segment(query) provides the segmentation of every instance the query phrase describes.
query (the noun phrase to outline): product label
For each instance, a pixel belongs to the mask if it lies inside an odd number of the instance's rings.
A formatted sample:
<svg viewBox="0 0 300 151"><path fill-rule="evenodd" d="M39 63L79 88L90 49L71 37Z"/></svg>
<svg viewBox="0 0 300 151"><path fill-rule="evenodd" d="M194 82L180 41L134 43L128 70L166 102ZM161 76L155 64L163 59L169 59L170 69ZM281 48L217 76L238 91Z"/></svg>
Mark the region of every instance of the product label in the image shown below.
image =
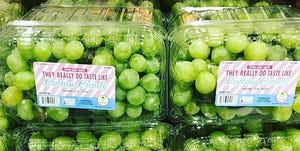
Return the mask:
<svg viewBox="0 0 300 151"><path fill-rule="evenodd" d="M218 80L217 84L215 104L218 106L291 106L294 98L296 86L298 80L298 76L300 69L300 61L222 61L219 66Z"/></svg>
<svg viewBox="0 0 300 151"><path fill-rule="evenodd" d="M98 66L94 65L72 64L55 63L35 62L33 65L36 85L37 101L39 106L46 107L78 108L83 109L113 110L115 107L115 68L111 66Z"/></svg>

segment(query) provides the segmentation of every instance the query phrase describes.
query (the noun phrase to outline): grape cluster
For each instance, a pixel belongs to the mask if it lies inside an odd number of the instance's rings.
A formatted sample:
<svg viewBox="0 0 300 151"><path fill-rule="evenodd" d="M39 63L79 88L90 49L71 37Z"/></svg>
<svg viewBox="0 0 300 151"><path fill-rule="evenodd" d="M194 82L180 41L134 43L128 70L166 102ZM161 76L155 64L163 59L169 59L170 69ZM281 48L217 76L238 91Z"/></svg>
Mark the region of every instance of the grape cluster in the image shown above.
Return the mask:
<svg viewBox="0 0 300 151"><path fill-rule="evenodd" d="M116 71L116 109L105 112L104 118L109 117L113 119L119 118L123 116L127 116L133 119L145 114L152 116L158 116L161 112L162 103L164 96L162 87L164 86L165 50L163 43L162 37L158 32L147 29L137 28L133 29L120 27L113 29L109 27L84 27L67 25L60 28L56 28L52 31L48 29L34 29L38 31L29 34L20 30L17 36L6 44L10 47L5 51L8 55L3 57L6 66L8 70L4 76L5 86L6 87L1 96L2 102L10 108L16 109L18 116L22 119L28 121L35 119L43 119L47 116L56 121L61 122L68 118L70 114L69 109L49 107L45 109L36 105L35 79L32 67L34 62L49 62L79 64L85 64L109 66L114 66ZM101 112L95 110L90 114Z"/></svg>
<svg viewBox="0 0 300 151"><path fill-rule="evenodd" d="M275 130L268 133L249 132L242 134L239 133L235 135L229 134L225 132L217 130L213 132L208 136L196 138L190 138L185 141L183 148L184 151L195 151L193 150L202 151L242 151L256 150L259 151L288 151L299 150L300 145L296 142L300 139L300 130L295 128L286 128L283 130Z"/></svg>
<svg viewBox="0 0 300 151"><path fill-rule="evenodd" d="M271 115L275 121L287 121L291 117L293 110L297 113L298 99L296 95L293 107L217 107L214 105L215 95L215 90L217 85L218 71L218 67L221 61L286 61L299 60L299 54L300 38L298 29L279 31L280 23L270 22L265 25L271 28L259 27L260 23L248 23L237 25L233 23L229 25L225 24L221 27L218 25L190 27L180 28L172 32L172 36L171 47L172 53L170 57L171 69L171 79L170 98L173 105L174 113L178 113L178 116L184 117L186 115L197 117L205 117L209 119L215 119L218 117L224 120L230 120L236 117L242 117L253 113L257 113L263 115Z"/></svg>
<svg viewBox="0 0 300 151"><path fill-rule="evenodd" d="M86 150L93 151L100 150L98 151L107 150L123 150L142 151L163 150L167 150L170 146L168 138L171 132L169 125L165 124L159 124L152 127L142 127L136 130L127 132L118 130L110 130L103 132L88 130L76 131L68 130L63 133L53 130L56 132L50 134L45 131L34 131L29 133L27 146L30 151L44 151L48 150L59 151L77 151Z"/></svg>

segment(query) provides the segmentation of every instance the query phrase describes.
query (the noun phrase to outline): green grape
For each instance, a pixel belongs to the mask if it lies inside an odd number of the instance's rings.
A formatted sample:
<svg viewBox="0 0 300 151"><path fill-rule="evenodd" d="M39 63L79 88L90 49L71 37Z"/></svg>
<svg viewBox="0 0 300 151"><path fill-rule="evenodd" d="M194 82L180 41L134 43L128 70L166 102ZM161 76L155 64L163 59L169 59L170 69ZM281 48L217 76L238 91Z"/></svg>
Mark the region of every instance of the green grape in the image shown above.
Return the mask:
<svg viewBox="0 0 300 151"><path fill-rule="evenodd" d="M130 58L129 63L130 67L136 71L139 72L144 72L146 70L147 66L147 62L146 60L142 55L138 54L133 54Z"/></svg>
<svg viewBox="0 0 300 151"><path fill-rule="evenodd" d="M126 90L123 89L118 86L116 89L116 101L122 101L126 99L127 94Z"/></svg>
<svg viewBox="0 0 300 151"><path fill-rule="evenodd" d="M0 116L0 130L7 130L9 127L9 122L7 118L8 117L4 117Z"/></svg>
<svg viewBox="0 0 300 151"><path fill-rule="evenodd" d="M203 151L203 148L207 146L205 144L203 147L203 143L202 145L198 140L194 139L189 139L185 141L183 150L186 151Z"/></svg>
<svg viewBox="0 0 300 151"><path fill-rule="evenodd" d="M224 120L230 120L234 118L236 114L236 110L231 108L225 107L218 107L217 110L218 116L222 118Z"/></svg>
<svg viewBox="0 0 300 151"><path fill-rule="evenodd" d="M210 49L208 45L209 44L206 44L202 39L198 39L194 41L190 44L189 48L189 52L190 56L196 59L206 59L210 54Z"/></svg>
<svg viewBox="0 0 300 151"><path fill-rule="evenodd" d="M270 46L268 52L266 59L266 60L271 61L281 61L285 60L285 59L287 56L287 49L279 45L272 45L274 46Z"/></svg>
<svg viewBox="0 0 300 151"><path fill-rule="evenodd" d="M216 115L217 114L217 110L216 106L215 106L212 104L204 103L200 105L201 113L206 117L210 119L213 119Z"/></svg>
<svg viewBox="0 0 300 151"><path fill-rule="evenodd" d="M172 71L173 71L172 75L177 82L184 82L189 83L187 82L192 82L197 78L198 72L197 74L197 69L193 64L192 62L188 61L177 61L173 67L172 65Z"/></svg>
<svg viewBox="0 0 300 151"><path fill-rule="evenodd" d="M242 130L242 128L238 125L227 125L223 128L225 129L223 130L226 134L231 135L240 135Z"/></svg>
<svg viewBox="0 0 300 151"><path fill-rule="evenodd" d="M122 138L120 134L121 133L116 132L112 131L114 132L109 132L102 135L98 140L98 149L101 150L112 150L116 149L120 146L122 142Z"/></svg>
<svg viewBox="0 0 300 151"><path fill-rule="evenodd" d="M61 34L66 41L80 40L80 38L82 34L80 27L77 25L71 24L73 25L69 24L67 25L61 30Z"/></svg>
<svg viewBox="0 0 300 151"><path fill-rule="evenodd" d="M67 108L60 108L52 107L48 107L47 106L46 111L49 117L55 121L61 122L67 119L69 115L69 109Z"/></svg>
<svg viewBox="0 0 300 151"><path fill-rule="evenodd" d="M220 131L214 131L214 132L210 134L209 138L210 138L209 140L211 145L216 149L219 151L227 151L229 148L229 144L230 140L227 135Z"/></svg>
<svg viewBox="0 0 300 151"><path fill-rule="evenodd" d="M83 44L79 41L73 40L75 41L69 41L66 45L64 50L64 54L66 57L67 58L71 60L77 60L81 58L83 56L84 52L84 48Z"/></svg>
<svg viewBox="0 0 300 151"><path fill-rule="evenodd" d="M300 137L300 130L296 129L289 129L286 134L287 140L290 141L293 147L293 151L295 151L300 150L300 143L299 145Z"/></svg>
<svg viewBox="0 0 300 151"><path fill-rule="evenodd" d="M264 6L262 7L270 6L270 4L268 2L264 1L258 1L260 2L256 2L253 6Z"/></svg>
<svg viewBox="0 0 300 151"><path fill-rule="evenodd" d="M124 102L116 102L115 105L115 109L113 110L109 110L108 113L112 118L118 118L122 116L125 112L125 106Z"/></svg>
<svg viewBox="0 0 300 151"><path fill-rule="evenodd" d="M154 93L148 93L147 92L146 97L142 105L145 110L150 111L154 111L158 109L159 109L160 103L161 101L159 95Z"/></svg>
<svg viewBox="0 0 300 151"><path fill-rule="evenodd" d="M125 41L127 41L132 47L132 52L133 54L138 52L141 48L141 44L139 34L129 33L126 35L125 36Z"/></svg>
<svg viewBox="0 0 300 151"><path fill-rule="evenodd" d="M123 62L129 59L132 53L132 48L130 44L126 42L119 42L114 48L114 55L117 60L121 62Z"/></svg>
<svg viewBox="0 0 300 151"><path fill-rule="evenodd" d="M7 115L6 110L3 104L1 102L0 104L0 117L5 117L6 119Z"/></svg>
<svg viewBox="0 0 300 151"><path fill-rule="evenodd" d="M66 42L62 40L57 39L53 41L51 45L51 51L54 57L61 59L59 58L65 58L64 52L66 44Z"/></svg>
<svg viewBox="0 0 300 151"><path fill-rule="evenodd" d="M145 72L149 74L151 74L149 73L155 74L159 72L161 68L161 62L155 57L149 57L151 58L146 58L147 67L146 68Z"/></svg>
<svg viewBox="0 0 300 151"><path fill-rule="evenodd" d="M172 101L173 104L179 107L182 107L189 103L191 100L193 95L193 91L192 88L181 88L177 86L174 86L171 91L171 95Z"/></svg>
<svg viewBox="0 0 300 151"><path fill-rule="evenodd" d="M117 76L119 76L125 69L129 69L129 64L127 62L121 63L120 63L116 61L115 68Z"/></svg>
<svg viewBox="0 0 300 151"><path fill-rule="evenodd" d="M48 145L48 141L44 136L39 133L34 133L29 137L28 144L28 149L31 151L43 151L47 150Z"/></svg>
<svg viewBox="0 0 300 151"><path fill-rule="evenodd" d="M14 73L20 72L21 71L25 71L29 70L29 67L25 60L18 54L16 53L11 53L6 59L6 63L10 70Z"/></svg>
<svg viewBox="0 0 300 151"><path fill-rule="evenodd" d="M206 32L207 40L207 44L211 47L217 47L223 44L224 34L222 30L220 29L222 28L214 27L207 27Z"/></svg>
<svg viewBox="0 0 300 151"><path fill-rule="evenodd" d="M300 94L296 93L294 98L292 107L293 109L296 113L300 113Z"/></svg>
<svg viewBox="0 0 300 151"><path fill-rule="evenodd" d="M1 98L3 103L9 107L15 107L20 103L23 98L23 92L19 89L14 86L11 86L7 88L3 91Z"/></svg>
<svg viewBox="0 0 300 151"><path fill-rule="evenodd" d="M159 77L154 74L147 74L143 76L140 81L140 85L148 92L160 92L161 88L161 82L159 78Z"/></svg>
<svg viewBox="0 0 300 151"><path fill-rule="evenodd" d="M81 131L77 133L76 137L76 141L81 145L92 146L96 146L97 140L96 136L91 132L87 131Z"/></svg>
<svg viewBox="0 0 300 151"><path fill-rule="evenodd" d="M162 140L165 140L170 134L171 128L165 124L159 124L155 126L154 129L157 130L160 135Z"/></svg>
<svg viewBox="0 0 300 151"><path fill-rule="evenodd" d="M262 148L257 151L273 151L271 149L267 148Z"/></svg>
<svg viewBox="0 0 300 151"><path fill-rule="evenodd" d="M202 59L194 59L192 62L192 63L197 71L198 74L203 71L208 71L208 66L206 62Z"/></svg>
<svg viewBox="0 0 300 151"><path fill-rule="evenodd" d="M153 57L157 55L161 49L159 41L157 38L150 36L146 36L143 40L141 44L141 50L142 54L148 58Z"/></svg>
<svg viewBox="0 0 300 151"><path fill-rule="evenodd" d="M48 139L53 139L59 136L60 132L59 134L59 131L50 131L46 129L42 131L43 136Z"/></svg>
<svg viewBox="0 0 300 151"><path fill-rule="evenodd" d="M33 50L34 56L34 58L38 61L48 61L50 58L52 54L51 49L51 44L50 46L49 42L45 41L41 41L37 42Z"/></svg>
<svg viewBox="0 0 300 151"><path fill-rule="evenodd" d="M185 114L189 115L193 115L197 114L200 110L200 108L196 103L195 101L192 101L190 102L183 107L183 108L185 112Z"/></svg>
<svg viewBox="0 0 300 151"><path fill-rule="evenodd" d="M101 31L98 29L91 29L87 31L83 34L82 40L84 45L89 48L95 48L99 46L100 46L103 41L103 39Z"/></svg>
<svg viewBox="0 0 300 151"><path fill-rule="evenodd" d="M229 145L229 151L246 151L248 150L245 140L244 140L241 138L234 138L230 140Z"/></svg>
<svg viewBox="0 0 300 151"><path fill-rule="evenodd" d="M140 146L141 142L141 137L139 133L137 132L132 132L128 133L126 137L125 137L123 142L124 146L125 149L128 150L133 150L134 148L138 148Z"/></svg>
<svg viewBox="0 0 300 151"><path fill-rule="evenodd" d="M292 33L283 33L285 34L281 34L281 38L280 42L282 46L290 49L297 48L295 47L299 46L300 42L300 38L299 35Z"/></svg>
<svg viewBox="0 0 300 151"><path fill-rule="evenodd" d="M198 92L200 92L202 94L208 94L215 90L217 82L217 81L215 77L212 73L207 71L204 71L200 73L197 77L195 81L195 86Z"/></svg>
<svg viewBox="0 0 300 151"><path fill-rule="evenodd" d="M232 53L239 53L243 51L247 47L249 43L247 35L246 35L242 33L238 33L234 34L229 34L226 39L225 46L227 49L228 50Z"/></svg>
<svg viewBox="0 0 300 151"><path fill-rule="evenodd" d="M17 73L16 73L13 78L13 80L14 86L21 90L29 90L35 87L35 80L33 72L29 71L22 71Z"/></svg>
<svg viewBox="0 0 300 151"><path fill-rule="evenodd" d="M19 37L17 40L17 47L20 54L24 59L33 59L34 55L33 57L33 50L35 46L33 39L30 37Z"/></svg>
<svg viewBox="0 0 300 151"><path fill-rule="evenodd" d="M9 86L13 86L14 84L13 85L14 73L10 71L8 72L4 75L4 80L5 84Z"/></svg>
<svg viewBox="0 0 300 151"><path fill-rule="evenodd" d="M115 64L115 60L112 54L106 52L106 53L97 54L93 59L92 62L93 65L99 65L114 66Z"/></svg>
<svg viewBox="0 0 300 151"><path fill-rule="evenodd" d="M58 60L57 63L63 63L74 64L77 62L75 60L71 60L67 58L62 58Z"/></svg>
<svg viewBox="0 0 300 151"><path fill-rule="evenodd" d="M236 115L239 116L244 116L248 115L252 113L254 109L253 107L242 107L237 109L236 110Z"/></svg>
<svg viewBox="0 0 300 151"><path fill-rule="evenodd" d="M127 99L130 104L135 105L141 105L144 101L146 97L146 93L144 89L140 86L138 86L132 89L127 92Z"/></svg>
<svg viewBox="0 0 300 151"><path fill-rule="evenodd" d="M56 138L52 141L52 146L53 150L58 151L73 151L75 147L76 144L73 138L68 136L60 136Z"/></svg>
<svg viewBox="0 0 300 151"><path fill-rule="evenodd" d="M127 106L126 104L126 107L125 111L128 116L132 118L136 118L140 116L141 116L142 112L142 108L143 109L141 105L132 105L128 104Z"/></svg>
<svg viewBox="0 0 300 151"><path fill-rule="evenodd" d="M254 41L256 42L252 42L248 45L244 51L245 59L251 61L260 61L265 60L265 59L267 56L268 49L266 44L264 42L260 41Z"/></svg>
<svg viewBox="0 0 300 151"><path fill-rule="evenodd" d="M272 113L273 108L271 107L256 107L255 110L258 114L264 115L268 115Z"/></svg>
<svg viewBox="0 0 300 151"><path fill-rule="evenodd" d="M257 122L253 121L254 122L249 122L246 124L244 126L245 129L252 133L258 133L263 131L263 124L261 122Z"/></svg>
<svg viewBox="0 0 300 151"><path fill-rule="evenodd" d="M272 111L273 119L277 120L278 121L283 122L289 120L292 114L293 109L291 108L293 107L274 107Z"/></svg>
<svg viewBox="0 0 300 151"><path fill-rule="evenodd" d="M221 61L227 61L234 60L234 55L223 46L221 46L214 48L212 51L211 55L211 59L214 63L218 65Z"/></svg>
<svg viewBox="0 0 300 151"><path fill-rule="evenodd" d="M254 150L261 146L261 138L258 133L251 133L247 134L244 138L244 139L248 149Z"/></svg>
<svg viewBox="0 0 300 151"><path fill-rule="evenodd" d="M271 144L272 151L293 151L293 146L291 142L287 140L283 140L282 142L275 142Z"/></svg>
<svg viewBox="0 0 300 151"><path fill-rule="evenodd" d="M18 104L17 109L17 115L22 119L26 121L30 121L34 119L35 116L34 115L32 108L33 108L33 104L32 100L28 99L24 99Z"/></svg>
<svg viewBox="0 0 300 151"><path fill-rule="evenodd" d="M212 73L216 78L218 78L219 66L211 64L209 64L208 67L208 71Z"/></svg>
<svg viewBox="0 0 300 151"><path fill-rule="evenodd" d="M154 129L149 129L142 132L141 137L141 141L143 146L147 147L154 150L158 150L162 148L163 147L162 142L163 144L163 140L162 140L158 131Z"/></svg>
<svg viewBox="0 0 300 151"><path fill-rule="evenodd" d="M110 49L106 47L101 47L97 48L95 52L95 56L98 55L102 54L103 53L108 53L113 54L113 51Z"/></svg>
<svg viewBox="0 0 300 151"><path fill-rule="evenodd" d="M120 75L118 78L118 82L120 87L124 89L131 89L135 88L138 84L140 80L139 74L134 70L132 69L125 69Z"/></svg>

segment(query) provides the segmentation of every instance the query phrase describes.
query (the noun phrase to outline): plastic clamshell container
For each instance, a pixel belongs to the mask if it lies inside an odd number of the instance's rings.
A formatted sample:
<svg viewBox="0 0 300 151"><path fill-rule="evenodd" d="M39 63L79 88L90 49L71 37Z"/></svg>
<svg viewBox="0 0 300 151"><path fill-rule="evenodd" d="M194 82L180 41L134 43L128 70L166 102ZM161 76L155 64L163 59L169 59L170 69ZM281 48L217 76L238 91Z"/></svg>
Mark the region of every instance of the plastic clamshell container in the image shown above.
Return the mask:
<svg viewBox="0 0 300 151"><path fill-rule="evenodd" d="M115 67L116 83L120 83L119 77L124 70L134 73L139 77L126 80L135 83L129 88L125 82L122 87L116 85L116 109L112 111L88 109L64 109L54 110L42 108L37 105L36 88L31 88L22 92L23 104L19 99L14 103L4 99L2 94L2 102L8 106L14 114L20 116L24 115L21 119L28 121L38 120L39 121L50 120L49 116L56 121L71 121L78 120L104 122L124 120L135 121L148 121L165 118L166 111L166 70L166 50L164 42L165 38L165 33L163 28L150 22L132 20L126 21L114 19L109 21L110 15L106 14L100 20L87 21L88 15L81 15L82 11L96 11L96 17L101 9L96 10L92 8L81 9L73 7L62 7L56 9L61 10L66 13L57 13L58 11L47 11L48 8L43 8L31 11L36 15L28 14L21 20L10 22L6 28L1 34L1 41L2 45L1 54L1 64L4 71L9 72L11 68L7 64L7 59L10 54L19 50L21 44L26 51L18 57L26 68L32 66L38 59L33 54L35 47L38 43L46 43L49 47L55 42L64 43L66 47L70 41L75 41L83 45L84 49L84 53L81 58L76 61L64 58L58 57L52 53L50 57L42 62L58 62L67 63L103 65ZM125 58L120 57L118 53L114 53L114 49L118 43L129 44L130 48L130 54ZM134 103L129 103L127 97L127 93L133 85L141 94L138 99L134 92L131 92L133 101L140 100ZM13 86L8 74L0 76L3 77L1 85L6 89ZM142 69L135 66L139 66L139 61L135 64L130 62L130 56L138 56L142 61ZM115 12L111 10L106 13L112 13L111 17L119 16L121 18L127 14L119 11ZM92 35L90 42L86 41L85 37L87 33ZM74 12L67 18L66 12ZM59 120L55 115L51 116L50 111L54 114L58 114ZM25 105L23 109L18 104ZM50 6L49 10L55 9ZM18 114L18 111L25 114ZM25 102L24 99L30 99ZM116 60L116 54L118 59Z"/></svg>
<svg viewBox="0 0 300 151"><path fill-rule="evenodd" d="M181 124L175 127L175 132L176 130L174 141L179 143L175 144L176 151L206 150L222 150L226 151L257 150L261 151L278 150L298 150L299 146L297 142L300 132L299 125L295 124L274 124L267 123L263 125L255 123L249 124L227 125L218 126L212 125L198 126L200 125L189 125Z"/></svg>
<svg viewBox="0 0 300 151"><path fill-rule="evenodd" d="M2 26L6 24L8 22L21 17L24 13L23 7L22 6L20 2L9 2L5 0L1 0L0 3L0 26L2 29Z"/></svg>
<svg viewBox="0 0 300 151"><path fill-rule="evenodd" d="M43 6L56 6L67 7L78 6L82 7L89 6L98 6L117 7L138 7L155 8L159 8L159 2L155 0L127 0L129 1L121 0L48 0L47 2L40 4Z"/></svg>
<svg viewBox="0 0 300 151"><path fill-rule="evenodd" d="M232 7L203 7L205 8L199 7L194 8L192 7L182 8L182 12L180 13L174 14L170 14L168 17L169 24L168 25L168 31L172 31L172 29L178 26L179 26L193 22L201 21L206 20L256 20L277 19L281 19L294 17L298 17L300 16L299 11L290 7L291 6L281 5L273 5L269 6L263 6L241 7L236 8Z"/></svg>
<svg viewBox="0 0 300 151"><path fill-rule="evenodd" d="M274 61L299 61L297 53L299 51L300 39L300 19L296 17L287 18L283 19L268 19L246 20L203 20L191 22L178 26L171 31L169 36L170 46L170 62L169 103L170 101L169 117L174 121L185 121L189 123L225 123L237 121L241 122L254 119L259 119L263 121L280 121L295 120L300 118L293 118L298 116L298 112L296 104L299 91L297 89L294 101L295 105L288 107L254 107L248 106L242 107L226 106L215 106L216 87L211 87L217 80L220 61L250 61L244 55L245 50L251 43L258 42L266 46L266 51L270 51L265 57L259 60ZM201 81L198 76L196 67L192 67L192 61L197 59L201 63L202 61L206 73L209 73L208 77L213 79L206 81L206 86L209 91L204 90L203 80L202 85L197 88L195 83ZM243 35L245 43L245 48L241 48L240 53L233 53L231 48L226 45L228 37L236 34ZM197 52L202 52L208 55L200 59L192 53L194 49L190 51L190 46L198 41L203 42L205 47ZM276 47L284 50L279 54L280 58L272 58L273 53L269 53ZM217 53L219 50L225 51L219 61ZM254 57L251 61L258 61L258 58ZM279 114L285 116L280 118ZM214 52L214 57L211 56ZM242 45L236 46L241 47Z"/></svg>
<svg viewBox="0 0 300 151"><path fill-rule="evenodd" d="M138 151L143 150L160 150L173 151L173 140L174 128L170 124L158 122L160 123L137 124L131 125L128 123L125 125L107 125L98 126L94 125L88 126L83 126L77 125L73 127L67 126L54 126L36 125L26 126L18 130L15 136L17 140L16 150L28 151L39 150L47 151L48 150L89 150L93 151L108 150L119 150L121 151L134 150Z"/></svg>

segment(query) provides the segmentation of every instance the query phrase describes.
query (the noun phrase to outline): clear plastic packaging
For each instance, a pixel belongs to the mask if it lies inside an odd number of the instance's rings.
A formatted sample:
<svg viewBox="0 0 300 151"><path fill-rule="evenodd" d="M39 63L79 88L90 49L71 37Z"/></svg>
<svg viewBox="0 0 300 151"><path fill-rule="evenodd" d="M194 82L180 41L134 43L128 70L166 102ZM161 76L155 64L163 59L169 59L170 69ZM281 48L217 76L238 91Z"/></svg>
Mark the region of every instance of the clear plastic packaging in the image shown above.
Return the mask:
<svg viewBox="0 0 300 151"><path fill-rule="evenodd" d="M15 135L17 141L16 150L28 151L39 150L47 151L48 150L88 150L92 151L109 150L120 150L124 151L131 150L138 151L145 150L149 151L154 150L158 150L173 151L173 137L174 131L172 126L168 124L164 123L152 123L144 124L140 125L132 123L127 123L126 125L92 126L76 126L72 127L68 126L45 126L35 125L24 127L18 131Z"/></svg>
<svg viewBox="0 0 300 151"><path fill-rule="evenodd" d="M82 19L89 16L78 13L82 11L96 10L93 8L79 9L75 7L62 7L56 9L61 10L66 13L60 13L48 11L46 7L32 12L36 15L27 14L24 19L9 23L7 27L1 34L1 67L5 74L1 76L3 79L1 84L4 89L1 96L2 102L11 109L11 113L26 121L48 121L54 120L60 122L64 121L83 120L90 122L104 122L126 120L133 121L149 121L164 118L166 103L166 53L164 41L165 37L165 33L161 26L156 25L152 22L120 21L113 21L99 20L87 21ZM33 73L32 68L33 62L48 62L68 64L91 65L102 65L115 67L116 83L115 90L116 98L115 109L111 110L83 109L74 109L50 107L41 107L37 105L37 97L35 84L32 79ZM112 17L121 16L120 12L110 11ZM91 87L85 89L79 90L85 93L92 91ZM68 22L66 22L67 12L72 12L75 14L68 16ZM13 76L21 72L23 75L17 77ZM70 43L76 43L72 49ZM104 17L109 18L110 14L106 14ZM72 52L79 49L79 53ZM41 49L46 51L38 53ZM73 57L79 54L80 57ZM50 10L55 8L49 7ZM123 50L123 46L127 48ZM136 94L136 92L144 92Z"/></svg>
<svg viewBox="0 0 300 151"><path fill-rule="evenodd" d="M2 29L2 26L6 24L8 22L21 17L24 13L24 10L20 2L18 2L12 1L12 2L4 0L1 0L0 3L0 26Z"/></svg>
<svg viewBox="0 0 300 151"><path fill-rule="evenodd" d="M14 150L15 143L12 139L13 135L12 137L11 132L5 131L7 130L0 129L0 150L5 151L9 151Z"/></svg>
<svg viewBox="0 0 300 151"><path fill-rule="evenodd" d="M176 134L174 141L179 143L175 143L175 148L179 151L206 150L240 151L245 150L245 151L252 150L262 151L281 150L299 150L298 140L300 137L300 132L299 125L295 124L270 124L260 125L262 124L256 125L252 123L252 126L246 124L230 125L215 126L209 125L206 126L188 125L181 124L176 127Z"/></svg>
<svg viewBox="0 0 300 151"><path fill-rule="evenodd" d="M169 101L171 106L169 113L170 118L176 121L186 121L190 123L225 123L237 121L241 122L251 119L259 119L262 121L281 121L296 120L299 115L297 109L299 90L296 91L293 105L288 107L241 106L237 107L227 105L227 107L215 105L215 99L219 67L219 63L223 61L257 61L261 60L270 61L299 61L298 53L300 44L300 21L298 17L283 17L283 19L278 19L236 20L202 20L187 22L183 25L175 27L170 33L169 39L170 41L170 86ZM238 38L240 42L236 48L230 47L236 42L232 37ZM261 44L265 48L258 48L254 50L250 47L257 44ZM247 53L253 52L258 49L253 58ZM266 51L265 55L260 56L258 55ZM202 71L206 74L201 75ZM201 78L206 79L204 82Z"/></svg>
<svg viewBox="0 0 300 151"><path fill-rule="evenodd" d="M40 4L43 6L60 6L64 7L75 6L84 6L82 7L89 6L95 6L122 7L144 7L153 9L155 8L159 8L159 2L155 0L48 0L47 2Z"/></svg>

